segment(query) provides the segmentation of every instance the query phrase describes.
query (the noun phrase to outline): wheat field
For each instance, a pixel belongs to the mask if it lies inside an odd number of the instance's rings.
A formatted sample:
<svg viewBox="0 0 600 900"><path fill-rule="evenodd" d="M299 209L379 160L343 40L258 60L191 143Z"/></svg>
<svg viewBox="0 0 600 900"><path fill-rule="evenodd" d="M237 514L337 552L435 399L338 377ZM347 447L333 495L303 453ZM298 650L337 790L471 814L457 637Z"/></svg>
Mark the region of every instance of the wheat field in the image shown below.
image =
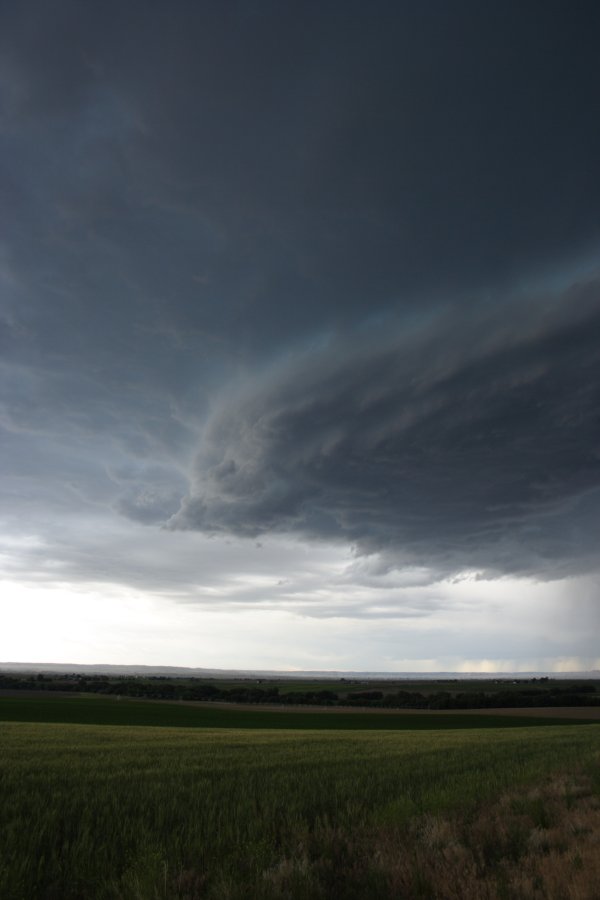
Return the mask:
<svg viewBox="0 0 600 900"><path fill-rule="evenodd" d="M439 874L440 859L449 872L465 852L471 861L460 865L482 892L490 877L490 892L509 863L534 847L523 832L523 815L529 816L532 833L545 825L543 810L553 805L539 799L518 816L520 832L505 814L510 835L497 843L506 849L496 859L483 838L469 847L468 829L512 792L518 801L528 791L543 791L545 784L565 783L563 802L584 792L592 815L599 788L600 725L436 731L289 731L101 726L4 722L0 724L0 896L5 900L74 900L78 898L194 898L443 897L454 881ZM548 814L547 828L556 827L556 814ZM538 835L537 859L546 846ZM442 851L430 850L442 841Z"/></svg>

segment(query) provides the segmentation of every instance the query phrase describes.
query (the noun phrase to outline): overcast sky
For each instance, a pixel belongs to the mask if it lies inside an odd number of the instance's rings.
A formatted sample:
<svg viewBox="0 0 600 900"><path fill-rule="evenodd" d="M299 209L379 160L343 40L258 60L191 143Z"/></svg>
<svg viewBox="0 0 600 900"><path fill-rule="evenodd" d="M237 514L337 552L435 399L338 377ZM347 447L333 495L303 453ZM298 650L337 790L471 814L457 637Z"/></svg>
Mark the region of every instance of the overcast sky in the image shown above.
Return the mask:
<svg viewBox="0 0 600 900"><path fill-rule="evenodd" d="M28 0L0 5L0 556L3 580L0 661L93 662L292 669L509 671L600 667L600 5L594 0L439 0L190 2Z"/></svg>

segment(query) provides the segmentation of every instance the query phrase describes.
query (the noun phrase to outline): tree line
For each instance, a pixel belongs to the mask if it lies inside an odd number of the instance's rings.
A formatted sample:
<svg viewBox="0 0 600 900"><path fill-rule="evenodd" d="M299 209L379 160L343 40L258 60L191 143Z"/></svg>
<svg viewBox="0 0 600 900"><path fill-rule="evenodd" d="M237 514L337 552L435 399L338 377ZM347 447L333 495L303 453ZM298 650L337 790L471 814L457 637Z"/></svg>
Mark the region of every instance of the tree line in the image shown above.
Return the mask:
<svg viewBox="0 0 600 900"><path fill-rule="evenodd" d="M598 706L600 702L595 684L586 683L571 685L550 684L546 686L471 692L454 692L443 690L433 693L401 690L386 692L375 690L340 692L330 690L280 691L277 685L220 687L210 683L198 683L160 677L139 679L126 676L105 677L101 676L60 676L44 675L20 676L0 673L0 690L39 690L101 694L137 698L179 701L214 701L249 704L340 706L392 709L412 709L439 710L519 707Z"/></svg>

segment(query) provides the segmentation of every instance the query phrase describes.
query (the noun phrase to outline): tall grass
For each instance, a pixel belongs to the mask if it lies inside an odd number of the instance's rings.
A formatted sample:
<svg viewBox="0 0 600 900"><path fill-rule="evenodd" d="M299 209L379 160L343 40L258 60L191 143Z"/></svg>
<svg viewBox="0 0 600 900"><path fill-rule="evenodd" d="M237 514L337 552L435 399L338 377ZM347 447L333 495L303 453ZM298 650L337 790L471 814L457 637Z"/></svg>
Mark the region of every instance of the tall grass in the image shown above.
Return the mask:
<svg viewBox="0 0 600 900"><path fill-rule="evenodd" d="M11 723L0 724L0 896L5 900L74 900L78 898L309 897L328 896L328 877L337 882L336 894L360 897L385 897L384 875L368 866L352 877L351 847L360 847L360 836L378 829L404 831L423 817L478 809L482 802L558 769L578 769L592 764L600 748L600 726L428 732L193 731L186 729ZM306 862L324 855L332 858L317 880Z"/></svg>

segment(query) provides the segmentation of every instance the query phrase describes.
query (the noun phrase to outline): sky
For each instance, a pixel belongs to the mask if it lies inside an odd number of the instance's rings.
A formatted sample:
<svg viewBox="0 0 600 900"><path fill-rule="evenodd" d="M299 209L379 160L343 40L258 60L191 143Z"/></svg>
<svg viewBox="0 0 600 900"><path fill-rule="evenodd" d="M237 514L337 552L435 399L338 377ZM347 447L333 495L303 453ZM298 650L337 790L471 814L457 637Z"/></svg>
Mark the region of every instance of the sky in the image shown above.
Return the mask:
<svg viewBox="0 0 600 900"><path fill-rule="evenodd" d="M565 671L600 667L600 282L600 6L593 0L446 0L357 2L353 0L204 0L200 2L25 0L0 6L0 661L102 663L297 670L442 671Z"/></svg>

